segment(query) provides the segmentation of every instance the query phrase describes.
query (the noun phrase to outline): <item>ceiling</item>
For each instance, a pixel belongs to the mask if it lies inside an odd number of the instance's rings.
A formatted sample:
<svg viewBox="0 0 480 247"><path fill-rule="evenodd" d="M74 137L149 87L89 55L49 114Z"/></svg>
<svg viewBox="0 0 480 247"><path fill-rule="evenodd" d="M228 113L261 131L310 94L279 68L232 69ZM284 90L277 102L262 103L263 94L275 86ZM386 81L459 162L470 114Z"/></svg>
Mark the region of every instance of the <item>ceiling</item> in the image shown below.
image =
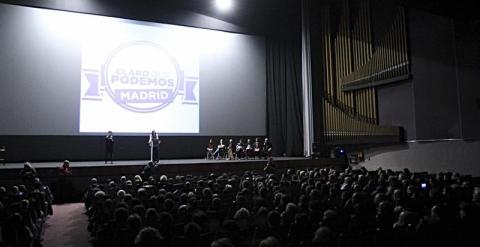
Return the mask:
<svg viewBox="0 0 480 247"><path fill-rule="evenodd" d="M234 0L235 7L230 13L222 13L217 10L214 5L214 0L163 0L162 2L174 8L181 8L210 16L242 26L249 28L258 28L262 29L277 28L283 26L299 25L301 10L301 0ZM471 22L478 22L480 19L480 1L458 0L384 0L389 1L397 2L408 7L419 9L443 16L449 16L455 19ZM310 0L313 1L341 1L339 0ZM157 2L159 0L151 0Z"/></svg>
<svg viewBox="0 0 480 247"><path fill-rule="evenodd" d="M123 9L130 13L141 12L146 9L155 14L155 9L172 9L190 11L212 17L243 27L247 30L259 33L296 29L300 29L301 13L301 0L234 0L234 7L231 11L224 13L218 11L215 7L214 0L100 0L57 0L57 5L60 4L72 6L84 4L90 2L117 10ZM480 1L456 0L381 0L388 1L397 2L408 7L420 9L440 15L450 16L456 19L471 22L479 22L480 10ZM0 0L0 2L4 2L25 5L49 6L54 1L48 0ZM328 1L343 1L341 0L309 0L313 2Z"/></svg>
<svg viewBox="0 0 480 247"><path fill-rule="evenodd" d="M214 0L165 0L161 3L173 8L182 9L195 12L209 16L251 29L261 30L296 25L300 23L300 18L301 8L300 6L301 0L234 0L234 7L231 11L224 13L217 10L214 3Z"/></svg>
<svg viewBox="0 0 480 247"><path fill-rule="evenodd" d="M132 16L138 16L144 13L148 13L144 20L155 19L155 10L160 15L168 10L181 10L194 12L208 16L234 24L252 32L264 33L270 30L278 30L292 27L296 28L300 27L301 0L234 0L234 8L230 11L223 13L216 9L215 0L100 0L58 0L54 1L50 0L0 0L0 2L27 6L40 7L59 9L73 10L80 9L79 12L82 12L83 7L88 5L97 6L102 9L110 9L112 13L122 13L115 17Z"/></svg>

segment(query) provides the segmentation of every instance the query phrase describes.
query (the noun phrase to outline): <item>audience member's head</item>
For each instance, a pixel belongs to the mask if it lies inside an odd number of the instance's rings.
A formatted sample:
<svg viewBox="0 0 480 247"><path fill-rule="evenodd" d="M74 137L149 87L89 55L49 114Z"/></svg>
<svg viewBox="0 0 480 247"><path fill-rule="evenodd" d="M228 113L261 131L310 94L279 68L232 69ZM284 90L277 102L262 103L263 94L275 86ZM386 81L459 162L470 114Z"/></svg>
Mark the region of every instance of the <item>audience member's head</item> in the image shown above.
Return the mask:
<svg viewBox="0 0 480 247"><path fill-rule="evenodd" d="M160 234L158 230L152 227L143 227L137 235L134 243L138 246L143 247L154 247L163 246L162 243L163 238Z"/></svg>
<svg viewBox="0 0 480 247"><path fill-rule="evenodd" d="M232 241L228 238L221 238L219 239L218 239L212 242L211 247L234 247L234 244L233 246Z"/></svg>
<svg viewBox="0 0 480 247"><path fill-rule="evenodd" d="M260 242L259 247L280 247L280 244L278 240L274 237L270 236Z"/></svg>

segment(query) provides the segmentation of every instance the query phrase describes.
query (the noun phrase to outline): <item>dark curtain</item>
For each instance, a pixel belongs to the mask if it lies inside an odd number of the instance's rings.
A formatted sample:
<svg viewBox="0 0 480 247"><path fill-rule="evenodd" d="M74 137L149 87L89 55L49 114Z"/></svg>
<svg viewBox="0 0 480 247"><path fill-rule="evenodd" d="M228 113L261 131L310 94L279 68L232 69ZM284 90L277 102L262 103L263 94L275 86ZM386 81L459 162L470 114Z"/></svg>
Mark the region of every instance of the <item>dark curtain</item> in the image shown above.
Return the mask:
<svg viewBox="0 0 480 247"><path fill-rule="evenodd" d="M296 39L281 37L267 37L267 44L267 123L268 135L272 143L274 155L299 156L303 156L303 137L302 96L301 65L301 42L300 37Z"/></svg>

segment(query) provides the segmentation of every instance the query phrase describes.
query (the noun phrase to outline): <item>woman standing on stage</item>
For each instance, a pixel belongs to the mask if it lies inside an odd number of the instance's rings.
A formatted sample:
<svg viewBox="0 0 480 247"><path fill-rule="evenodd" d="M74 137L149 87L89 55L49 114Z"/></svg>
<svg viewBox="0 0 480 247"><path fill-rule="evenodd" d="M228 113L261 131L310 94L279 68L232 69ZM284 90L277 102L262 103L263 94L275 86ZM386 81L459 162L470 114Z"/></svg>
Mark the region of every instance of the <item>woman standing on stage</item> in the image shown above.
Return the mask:
<svg viewBox="0 0 480 247"><path fill-rule="evenodd" d="M107 135L105 138L105 164L107 164L107 161L110 161L112 165L113 163L113 158L114 142L113 135L112 131L108 131Z"/></svg>
<svg viewBox="0 0 480 247"><path fill-rule="evenodd" d="M156 130L152 130L150 137L148 142L151 148L151 161L155 163L158 163L159 159L159 146L161 142L158 135L155 131Z"/></svg>

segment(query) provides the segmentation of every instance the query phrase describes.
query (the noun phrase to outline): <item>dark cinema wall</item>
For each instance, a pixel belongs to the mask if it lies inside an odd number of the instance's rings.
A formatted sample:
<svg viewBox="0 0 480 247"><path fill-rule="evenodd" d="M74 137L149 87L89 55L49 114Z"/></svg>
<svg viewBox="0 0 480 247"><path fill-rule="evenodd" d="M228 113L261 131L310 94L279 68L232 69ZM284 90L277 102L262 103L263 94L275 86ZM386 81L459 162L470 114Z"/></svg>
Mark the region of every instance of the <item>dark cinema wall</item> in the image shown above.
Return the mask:
<svg viewBox="0 0 480 247"><path fill-rule="evenodd" d="M420 140L395 146L374 148L365 150L366 161L362 165L369 169L376 169L380 167L387 169L399 170L407 168L413 171L443 172L448 171L478 176L480 172L478 151L480 147L480 47L480 27L479 23L466 22L414 9L409 9L409 30L412 76L410 80L384 86L378 88L379 116L381 122L396 124L405 128L406 140ZM451 139L455 139L443 141L437 139Z"/></svg>
<svg viewBox="0 0 480 247"><path fill-rule="evenodd" d="M478 139L480 135L480 85L479 81L480 75L480 50L478 45L480 38L478 25L469 24L446 17L415 9L408 9L409 44L411 59L411 70L412 78L406 81L384 86L378 87L379 120L381 124L389 124L401 126L405 129L406 140L467 139Z"/></svg>

